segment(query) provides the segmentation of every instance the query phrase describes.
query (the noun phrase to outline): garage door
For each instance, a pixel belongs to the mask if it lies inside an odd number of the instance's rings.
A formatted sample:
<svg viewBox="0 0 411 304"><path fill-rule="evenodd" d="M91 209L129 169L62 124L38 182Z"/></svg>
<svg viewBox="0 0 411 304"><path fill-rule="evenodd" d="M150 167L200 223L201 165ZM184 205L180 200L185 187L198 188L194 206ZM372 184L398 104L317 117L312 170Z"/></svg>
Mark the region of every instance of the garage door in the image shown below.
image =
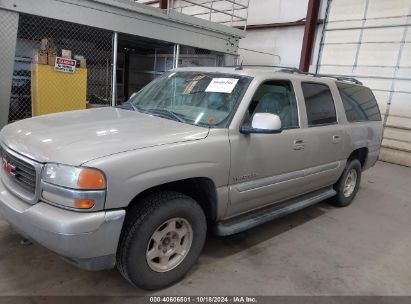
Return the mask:
<svg viewBox="0 0 411 304"><path fill-rule="evenodd" d="M385 125L383 146L379 159L403 165L411 166L411 28L411 0L333 0L330 7L328 21L325 28L320 58L319 72L326 74L338 74L356 77L366 85L373 89L379 104Z"/></svg>

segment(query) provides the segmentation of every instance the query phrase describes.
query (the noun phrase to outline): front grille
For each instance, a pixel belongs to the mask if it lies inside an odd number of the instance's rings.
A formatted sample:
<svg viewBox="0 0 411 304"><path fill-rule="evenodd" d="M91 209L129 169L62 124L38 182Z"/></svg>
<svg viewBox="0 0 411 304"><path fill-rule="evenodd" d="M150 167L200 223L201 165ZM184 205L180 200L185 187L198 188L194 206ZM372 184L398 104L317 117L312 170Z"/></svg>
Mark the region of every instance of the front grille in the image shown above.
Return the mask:
<svg viewBox="0 0 411 304"><path fill-rule="evenodd" d="M35 195L36 187L36 170L34 166L23 160L15 156L3 149L1 149L0 152L2 155L2 159L3 166L2 170L6 171L6 175L8 175L11 180L30 193ZM5 168L8 167L9 169Z"/></svg>

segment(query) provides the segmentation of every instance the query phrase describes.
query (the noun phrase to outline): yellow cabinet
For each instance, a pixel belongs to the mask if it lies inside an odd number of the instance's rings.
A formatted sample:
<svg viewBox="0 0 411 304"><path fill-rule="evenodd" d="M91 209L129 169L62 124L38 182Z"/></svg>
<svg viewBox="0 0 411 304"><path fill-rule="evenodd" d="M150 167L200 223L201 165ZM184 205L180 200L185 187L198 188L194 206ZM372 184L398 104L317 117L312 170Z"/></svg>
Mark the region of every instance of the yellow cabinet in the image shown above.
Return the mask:
<svg viewBox="0 0 411 304"><path fill-rule="evenodd" d="M76 68L74 73L68 73L55 71L53 66L38 64L32 64L31 73L32 109L32 115L34 116L58 112L82 109L86 109L87 75L87 68Z"/></svg>

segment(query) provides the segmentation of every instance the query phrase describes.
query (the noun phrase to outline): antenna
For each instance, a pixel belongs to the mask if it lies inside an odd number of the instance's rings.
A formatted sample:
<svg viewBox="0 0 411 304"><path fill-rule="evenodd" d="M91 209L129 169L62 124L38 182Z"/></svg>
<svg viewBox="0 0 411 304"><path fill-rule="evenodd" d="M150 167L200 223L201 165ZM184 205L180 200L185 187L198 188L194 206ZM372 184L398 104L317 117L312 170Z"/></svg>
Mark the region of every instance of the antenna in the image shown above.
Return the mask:
<svg viewBox="0 0 411 304"><path fill-rule="evenodd" d="M239 67L236 67L235 70L243 70L243 60L242 60Z"/></svg>

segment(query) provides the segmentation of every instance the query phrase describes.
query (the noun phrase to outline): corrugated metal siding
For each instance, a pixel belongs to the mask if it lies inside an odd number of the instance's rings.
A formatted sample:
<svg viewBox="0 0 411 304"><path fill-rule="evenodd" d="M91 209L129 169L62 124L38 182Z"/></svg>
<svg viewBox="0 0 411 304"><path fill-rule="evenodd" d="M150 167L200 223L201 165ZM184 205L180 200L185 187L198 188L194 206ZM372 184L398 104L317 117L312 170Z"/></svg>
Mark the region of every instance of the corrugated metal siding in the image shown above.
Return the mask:
<svg viewBox="0 0 411 304"><path fill-rule="evenodd" d="M319 72L326 74L338 74L354 76L372 89L378 101L385 124L383 147L379 159L411 167L411 8L411 0L332 0L329 17L324 34L325 35L322 47Z"/></svg>

